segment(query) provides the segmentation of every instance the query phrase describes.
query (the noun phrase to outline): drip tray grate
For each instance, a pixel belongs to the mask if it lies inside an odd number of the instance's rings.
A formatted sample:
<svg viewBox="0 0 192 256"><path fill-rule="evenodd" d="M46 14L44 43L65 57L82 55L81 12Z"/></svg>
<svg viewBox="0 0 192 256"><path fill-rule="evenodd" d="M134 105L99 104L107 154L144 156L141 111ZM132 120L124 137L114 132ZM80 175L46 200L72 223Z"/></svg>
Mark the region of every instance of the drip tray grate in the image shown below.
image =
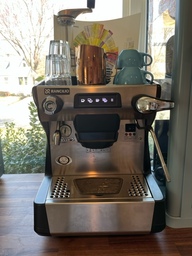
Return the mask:
<svg viewBox="0 0 192 256"><path fill-rule="evenodd" d="M148 193L140 179L139 176L135 175L137 176L132 176L132 180L130 181L130 185L128 191L128 195L131 197L139 197L148 196Z"/></svg>
<svg viewBox="0 0 192 256"><path fill-rule="evenodd" d="M63 176L55 176L53 177L48 196L48 198L53 199L64 199L68 201L73 200L92 200L100 198L102 200L108 198L112 200L116 198L123 199L127 198L128 199L140 199L148 197L152 197L148 186L144 176L142 175L134 175L128 174L130 175L119 175L118 177L110 175L108 176L102 176L98 177L92 176L87 177L83 176L75 176L71 175Z"/></svg>
<svg viewBox="0 0 192 256"><path fill-rule="evenodd" d="M69 198L70 196L70 190L68 190L68 185L69 184L65 183L65 177L58 177L54 185L52 190L51 195L50 197L53 198Z"/></svg>
<svg viewBox="0 0 192 256"><path fill-rule="evenodd" d="M81 194L86 195L95 195L114 194L118 194L120 191L123 183L123 179L119 178L98 178L92 177L94 178L85 178L75 179L74 182Z"/></svg>

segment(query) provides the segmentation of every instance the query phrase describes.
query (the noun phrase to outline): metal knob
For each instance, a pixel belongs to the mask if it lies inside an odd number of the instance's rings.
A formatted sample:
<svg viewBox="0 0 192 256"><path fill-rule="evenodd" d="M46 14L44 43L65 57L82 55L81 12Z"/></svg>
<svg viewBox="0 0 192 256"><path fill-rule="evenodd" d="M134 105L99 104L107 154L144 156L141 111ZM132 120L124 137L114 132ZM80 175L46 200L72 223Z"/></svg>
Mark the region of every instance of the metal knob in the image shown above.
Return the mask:
<svg viewBox="0 0 192 256"><path fill-rule="evenodd" d="M51 96L48 96L45 100L43 104L43 108L45 113L49 115L53 115L55 112L57 108L57 105L56 98Z"/></svg>
<svg viewBox="0 0 192 256"><path fill-rule="evenodd" d="M58 96L50 96L46 97L42 104L42 106L44 110L45 114L50 115L52 115L59 112L62 108L64 103Z"/></svg>

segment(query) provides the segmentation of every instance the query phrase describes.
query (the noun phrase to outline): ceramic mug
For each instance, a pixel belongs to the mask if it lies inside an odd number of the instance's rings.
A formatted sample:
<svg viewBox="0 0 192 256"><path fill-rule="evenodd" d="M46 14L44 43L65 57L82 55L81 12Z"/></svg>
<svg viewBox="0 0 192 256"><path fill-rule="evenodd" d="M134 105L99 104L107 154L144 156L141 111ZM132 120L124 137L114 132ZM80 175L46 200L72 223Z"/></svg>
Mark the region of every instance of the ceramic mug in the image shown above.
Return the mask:
<svg viewBox="0 0 192 256"><path fill-rule="evenodd" d="M141 84L146 84L153 83L154 78L152 73L149 72L144 70L141 70L137 67L124 67L118 72L114 78L113 84L128 84L132 85Z"/></svg>
<svg viewBox="0 0 192 256"><path fill-rule="evenodd" d="M133 49L124 49L126 50L122 50L119 55L117 60L116 67L117 69L121 69L124 67L137 67L141 68L145 66L149 66L152 62L153 61L152 56L146 53L138 52L137 50Z"/></svg>

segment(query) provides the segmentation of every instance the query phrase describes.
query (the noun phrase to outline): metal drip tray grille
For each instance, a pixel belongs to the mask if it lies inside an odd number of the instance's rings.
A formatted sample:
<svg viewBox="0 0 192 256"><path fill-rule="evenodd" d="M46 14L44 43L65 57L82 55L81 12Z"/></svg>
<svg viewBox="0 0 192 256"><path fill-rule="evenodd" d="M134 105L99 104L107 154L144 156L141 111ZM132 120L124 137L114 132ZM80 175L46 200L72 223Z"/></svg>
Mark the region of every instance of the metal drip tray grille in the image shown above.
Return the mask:
<svg viewBox="0 0 192 256"><path fill-rule="evenodd" d="M68 185L69 184L65 183L65 177L58 177L54 185L51 193L50 198L69 198L70 196L70 190L68 190Z"/></svg>
<svg viewBox="0 0 192 256"><path fill-rule="evenodd" d="M123 179L119 178L83 178L79 179L75 179L74 182L81 194L86 195L95 195L114 194L118 194L120 191L123 183Z"/></svg>
<svg viewBox="0 0 192 256"><path fill-rule="evenodd" d="M52 184L51 184L47 199L53 199L51 200L61 199L69 201L86 200L92 201L93 200L107 200L105 199L114 200L142 200L143 198L147 198L152 197L151 193L144 176L139 174L137 175L130 175L122 175L116 176L112 175L106 176L85 176L75 176L71 175L63 176L54 176L52 179Z"/></svg>
<svg viewBox="0 0 192 256"><path fill-rule="evenodd" d="M139 177L140 176L132 176L132 180L130 182L130 188L128 190L128 195L131 197L141 197L148 196L148 192L147 191L144 187Z"/></svg>

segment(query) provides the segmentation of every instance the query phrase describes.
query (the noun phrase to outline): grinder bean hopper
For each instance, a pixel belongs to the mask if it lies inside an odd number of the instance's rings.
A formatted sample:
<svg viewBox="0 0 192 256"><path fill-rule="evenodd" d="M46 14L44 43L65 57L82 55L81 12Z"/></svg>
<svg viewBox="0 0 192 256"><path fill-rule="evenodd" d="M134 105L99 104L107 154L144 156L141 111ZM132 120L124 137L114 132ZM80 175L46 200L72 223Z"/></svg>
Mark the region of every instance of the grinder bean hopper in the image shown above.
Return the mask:
<svg viewBox="0 0 192 256"><path fill-rule="evenodd" d="M62 10L58 12L58 15L54 16L54 38L58 40L61 40L68 41L70 47L71 59L71 72L72 84L76 85L77 84L76 75L75 68L76 70L75 50L73 46L73 27L75 23L75 19L76 19L78 15L86 13L91 13L93 8L95 7L95 1L93 0L87 0L87 8L69 9Z"/></svg>

